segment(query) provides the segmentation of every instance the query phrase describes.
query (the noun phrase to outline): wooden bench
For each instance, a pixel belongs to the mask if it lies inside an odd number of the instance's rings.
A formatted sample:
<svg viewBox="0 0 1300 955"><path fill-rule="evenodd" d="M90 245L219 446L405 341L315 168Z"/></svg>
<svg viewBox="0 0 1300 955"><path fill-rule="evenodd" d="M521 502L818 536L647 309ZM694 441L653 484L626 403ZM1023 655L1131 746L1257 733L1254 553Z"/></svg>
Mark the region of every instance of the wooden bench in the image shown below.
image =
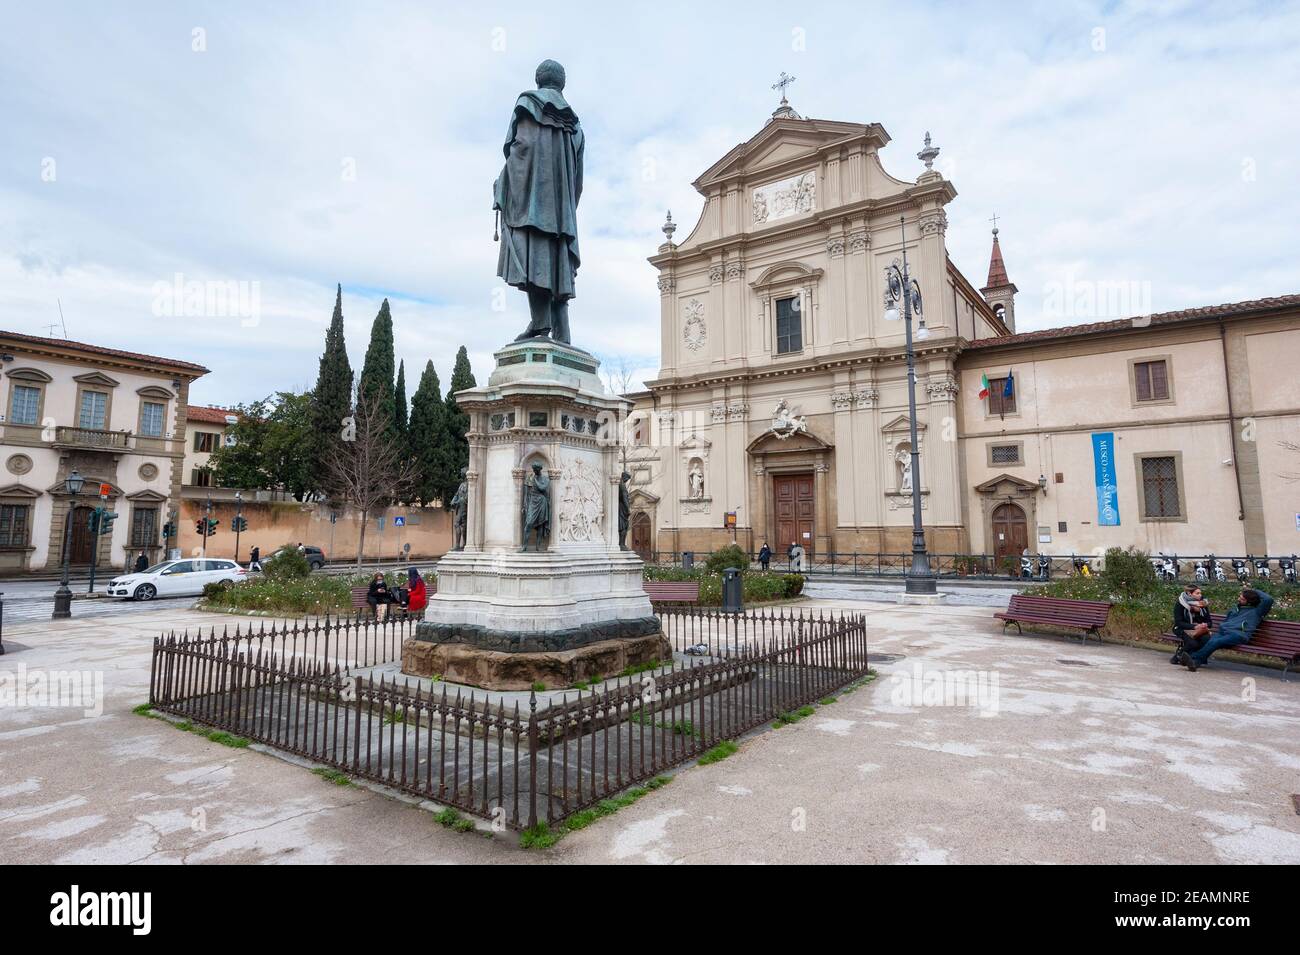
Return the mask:
<svg viewBox="0 0 1300 955"><path fill-rule="evenodd" d="M369 587L368 586L356 587L350 589L352 609L358 617L368 613L373 614L367 600ZM395 602L389 605L388 617L396 619L423 619L424 610L411 614ZM430 578L425 581L427 594L431 598L437 591L437 585L436 578Z"/></svg>
<svg viewBox="0 0 1300 955"><path fill-rule="evenodd" d="M1288 670L1300 663L1300 622L1271 619L1266 617L1246 643L1223 648L1224 651L1242 652L1281 659L1285 662L1281 680L1286 681ZM1180 642L1178 637L1171 632L1160 635L1161 639L1173 643ZM1213 627L1217 627L1226 615L1211 614Z"/></svg>
<svg viewBox="0 0 1300 955"><path fill-rule="evenodd" d="M1006 611L995 614L995 618L1002 620L1004 632L1008 624L1015 623L1020 633L1022 623L1054 626L1083 631L1082 642L1086 643L1087 635L1092 634L1100 640L1100 630L1105 626L1112 604L1104 601L1089 601L1016 594L1011 597Z"/></svg>
<svg viewBox="0 0 1300 955"><path fill-rule="evenodd" d="M696 605L699 601L699 581L671 581L643 580L643 588L650 598L652 606L675 605Z"/></svg>

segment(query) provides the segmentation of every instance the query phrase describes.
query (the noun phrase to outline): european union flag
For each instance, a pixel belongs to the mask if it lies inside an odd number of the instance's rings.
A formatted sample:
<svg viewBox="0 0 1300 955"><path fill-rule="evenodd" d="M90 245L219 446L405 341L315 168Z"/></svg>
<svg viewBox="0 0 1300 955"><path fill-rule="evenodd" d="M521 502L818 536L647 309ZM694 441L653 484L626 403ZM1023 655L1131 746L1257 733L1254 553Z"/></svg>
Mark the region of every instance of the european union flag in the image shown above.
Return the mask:
<svg viewBox="0 0 1300 955"><path fill-rule="evenodd" d="M1014 393L1014 381L1012 372L1009 370L1005 380L1002 396L1006 398L1012 397Z"/></svg>

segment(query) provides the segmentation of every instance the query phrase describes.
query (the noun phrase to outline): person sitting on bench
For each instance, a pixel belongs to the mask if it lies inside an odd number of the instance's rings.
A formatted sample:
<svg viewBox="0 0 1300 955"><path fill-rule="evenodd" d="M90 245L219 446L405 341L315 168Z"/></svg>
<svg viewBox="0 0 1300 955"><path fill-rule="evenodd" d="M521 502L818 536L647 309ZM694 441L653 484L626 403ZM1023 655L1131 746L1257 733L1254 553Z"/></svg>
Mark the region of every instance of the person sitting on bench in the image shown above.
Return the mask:
<svg viewBox="0 0 1300 955"><path fill-rule="evenodd" d="M1273 599L1268 593L1244 587L1238 598L1237 605L1224 619L1206 642L1197 650L1190 652L1180 652L1184 663L1190 671L1194 671L1207 662L1210 656L1219 649L1237 646L1248 642L1273 605Z"/></svg>
<svg viewBox="0 0 1300 955"><path fill-rule="evenodd" d="M1174 608L1174 619L1172 631L1181 641L1180 646L1171 659L1172 664L1182 664L1181 654L1199 650L1208 639L1213 624L1207 602L1200 587L1195 584L1188 584L1179 595Z"/></svg>
<svg viewBox="0 0 1300 955"><path fill-rule="evenodd" d="M375 619L382 620L386 617L389 605L394 601L394 597L389 589L382 572L376 572L373 577L368 589L367 602L370 606Z"/></svg>

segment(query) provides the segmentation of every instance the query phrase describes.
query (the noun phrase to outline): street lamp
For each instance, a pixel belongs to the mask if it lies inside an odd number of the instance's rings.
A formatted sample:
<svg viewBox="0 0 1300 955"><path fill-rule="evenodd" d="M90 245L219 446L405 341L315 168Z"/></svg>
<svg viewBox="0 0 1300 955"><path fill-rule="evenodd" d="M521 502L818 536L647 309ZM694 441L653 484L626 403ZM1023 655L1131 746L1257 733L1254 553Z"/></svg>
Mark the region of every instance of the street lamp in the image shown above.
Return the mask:
<svg viewBox="0 0 1300 955"><path fill-rule="evenodd" d="M70 619L72 594L69 584L70 545L72 520L75 514L75 499L84 485L84 479L74 468L65 480L65 490L70 499L65 517L65 526L61 583L54 596L52 619Z"/></svg>
<svg viewBox="0 0 1300 955"><path fill-rule="evenodd" d="M922 300L919 284L911 278L906 255L905 232L905 219L900 215L900 229L903 234L902 266L891 264L887 270L887 282L891 303L885 318L897 317L897 304L902 301L905 332L909 410L913 536L911 565L905 579L905 593L913 595L937 595L936 580L929 563L922 521L921 476L918 443L915 360L913 339L924 340L929 336L922 315ZM912 326L913 313L918 318L918 327L914 337Z"/></svg>

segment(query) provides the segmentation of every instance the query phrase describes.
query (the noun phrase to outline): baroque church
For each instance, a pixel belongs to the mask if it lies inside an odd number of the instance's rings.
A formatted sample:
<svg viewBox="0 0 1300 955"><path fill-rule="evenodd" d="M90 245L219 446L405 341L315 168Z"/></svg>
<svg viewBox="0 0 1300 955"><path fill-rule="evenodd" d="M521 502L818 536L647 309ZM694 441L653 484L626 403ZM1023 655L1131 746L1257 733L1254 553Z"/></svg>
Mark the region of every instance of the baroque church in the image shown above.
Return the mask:
<svg viewBox="0 0 1300 955"><path fill-rule="evenodd" d="M1183 555L1291 554L1300 542L1300 294L1018 333L1016 292L994 231L987 281L979 288L954 265L946 250L947 208L958 192L933 165L938 152L927 135L914 181L889 173L890 137L881 125L802 118L785 99L760 131L719 159L692 183L705 200L699 221L680 243L670 216L655 256L661 309L661 368L636 400L626 465L632 476L631 545L644 555L705 552L735 541L753 553L766 541L779 556L799 542L815 561L910 552L913 494L920 495L928 548L935 555L1098 554L1115 545ZM886 276L904 260L921 293L922 312L913 319L920 480L912 480L904 311L892 297Z"/></svg>

